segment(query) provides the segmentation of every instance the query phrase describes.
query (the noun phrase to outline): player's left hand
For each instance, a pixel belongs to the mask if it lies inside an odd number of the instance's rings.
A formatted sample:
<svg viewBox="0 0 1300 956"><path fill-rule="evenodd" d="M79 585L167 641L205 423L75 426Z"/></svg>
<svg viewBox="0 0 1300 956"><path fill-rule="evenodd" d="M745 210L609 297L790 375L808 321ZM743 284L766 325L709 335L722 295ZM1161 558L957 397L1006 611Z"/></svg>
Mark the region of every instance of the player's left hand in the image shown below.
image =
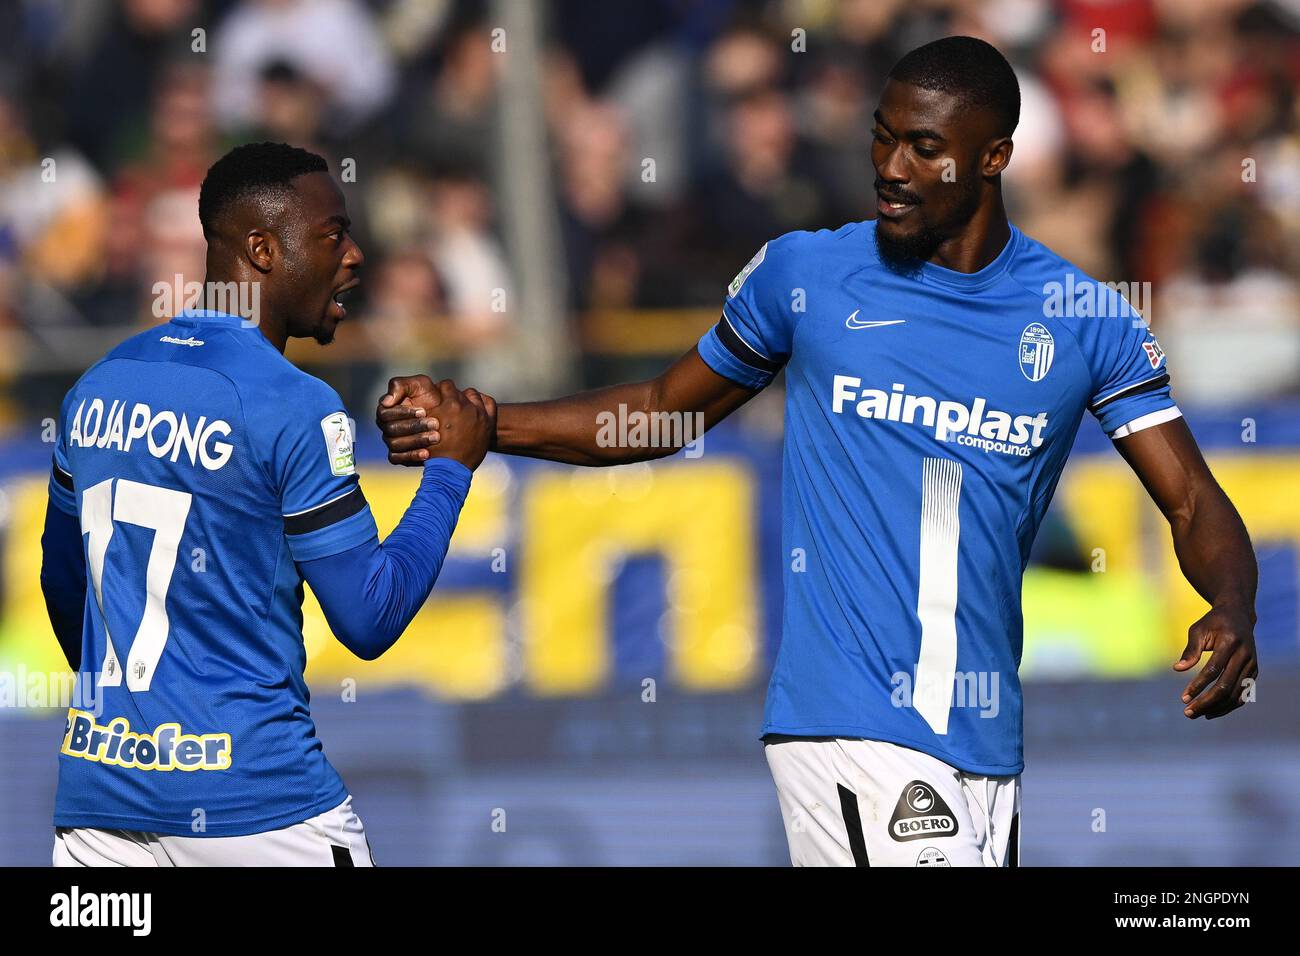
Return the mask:
<svg viewBox="0 0 1300 956"><path fill-rule="evenodd" d="M1176 671L1186 671L1195 666L1205 652L1211 652L1211 658L1185 688L1182 698L1185 716L1192 719L1201 716L1211 719L1225 715L1243 705L1247 680L1254 681L1259 671L1253 632L1254 621L1247 611L1236 608L1213 608L1190 628L1187 645L1181 657L1173 666Z"/></svg>

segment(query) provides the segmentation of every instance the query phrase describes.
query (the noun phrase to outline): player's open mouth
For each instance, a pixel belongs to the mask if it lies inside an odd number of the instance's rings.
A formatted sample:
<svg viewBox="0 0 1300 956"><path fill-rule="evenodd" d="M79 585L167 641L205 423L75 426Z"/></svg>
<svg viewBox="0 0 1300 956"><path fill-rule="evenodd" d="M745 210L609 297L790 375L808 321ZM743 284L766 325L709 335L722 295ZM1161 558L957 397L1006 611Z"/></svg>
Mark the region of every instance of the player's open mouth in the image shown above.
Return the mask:
<svg viewBox="0 0 1300 956"><path fill-rule="evenodd" d="M904 216L915 208L915 204L890 200L878 195L877 208L879 215L892 220L896 220Z"/></svg>
<svg viewBox="0 0 1300 956"><path fill-rule="evenodd" d="M341 300L360 284L360 279L353 280L336 290L332 297L329 309L330 316L338 323L346 317L346 310Z"/></svg>

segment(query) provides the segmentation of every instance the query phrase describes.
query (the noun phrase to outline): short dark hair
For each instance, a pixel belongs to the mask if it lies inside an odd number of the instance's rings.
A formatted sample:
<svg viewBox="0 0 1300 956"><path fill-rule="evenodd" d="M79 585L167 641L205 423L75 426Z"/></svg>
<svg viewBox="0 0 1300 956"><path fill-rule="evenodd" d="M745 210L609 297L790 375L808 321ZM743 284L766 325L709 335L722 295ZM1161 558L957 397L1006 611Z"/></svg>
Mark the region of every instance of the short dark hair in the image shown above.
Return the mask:
<svg viewBox="0 0 1300 956"><path fill-rule="evenodd" d="M927 90L944 92L959 97L964 105L990 109L998 116L1000 135L1010 136L1018 124L1020 109L1020 90L1014 71L1005 57L989 43L970 36L950 36L921 46L904 55L888 74L888 78Z"/></svg>
<svg viewBox="0 0 1300 956"><path fill-rule="evenodd" d="M209 169L201 186L199 201L199 215L205 238L211 239L215 233L216 222L227 208L237 201L259 194L281 194L292 190L292 180L304 174L329 171L324 158L309 151L282 143L261 142L235 147L215 162Z"/></svg>

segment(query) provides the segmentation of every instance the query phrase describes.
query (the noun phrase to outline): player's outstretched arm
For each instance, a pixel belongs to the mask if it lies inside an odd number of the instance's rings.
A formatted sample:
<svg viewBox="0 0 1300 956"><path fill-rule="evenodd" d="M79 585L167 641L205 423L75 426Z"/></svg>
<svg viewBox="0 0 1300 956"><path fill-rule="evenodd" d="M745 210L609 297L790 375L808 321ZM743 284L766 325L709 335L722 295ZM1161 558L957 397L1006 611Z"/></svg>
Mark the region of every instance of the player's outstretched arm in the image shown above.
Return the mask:
<svg viewBox="0 0 1300 956"><path fill-rule="evenodd" d="M471 474L484 458L494 428L489 398L463 395L452 390L441 393L440 411L443 421L443 439L426 462L418 492L395 529L381 544L376 535L357 547L324 557L297 562L302 575L317 596L334 635L357 656L370 661L378 657L396 642L427 598L437 578L471 482Z"/></svg>
<svg viewBox="0 0 1300 956"><path fill-rule="evenodd" d="M1209 661L1188 684L1182 697L1186 716L1214 718L1225 715L1243 704L1243 682L1255 679L1259 671L1254 639L1257 563L1247 531L1237 511L1211 473L1184 419L1180 418L1117 439L1116 445L1170 523L1174 546L1183 574L1212 608L1190 628L1186 648L1174 667L1178 672L1192 669L1205 651L1212 652Z"/></svg>
<svg viewBox="0 0 1300 956"><path fill-rule="evenodd" d="M547 401L499 405L493 451L588 466L614 465L665 457L678 450L670 447L615 447L600 442L602 412L619 416L620 406L630 412L700 415L706 430L748 401L756 393L714 372L693 348L655 379L620 385ZM425 375L393 378L387 394L381 398L375 417L389 449L389 461L395 464L414 465L422 463L440 440L441 417L438 411L439 388Z"/></svg>

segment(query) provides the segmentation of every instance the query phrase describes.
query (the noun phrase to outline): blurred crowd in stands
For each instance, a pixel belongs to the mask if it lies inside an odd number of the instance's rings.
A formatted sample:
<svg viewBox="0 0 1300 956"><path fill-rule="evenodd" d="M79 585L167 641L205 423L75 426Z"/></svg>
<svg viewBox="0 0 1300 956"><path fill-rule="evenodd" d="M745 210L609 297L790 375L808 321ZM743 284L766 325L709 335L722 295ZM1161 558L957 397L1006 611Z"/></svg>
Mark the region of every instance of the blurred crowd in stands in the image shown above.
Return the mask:
<svg viewBox="0 0 1300 956"><path fill-rule="evenodd" d="M871 118L884 76L902 52L950 32L982 36L1007 53L1021 79L1023 108L1005 188L1013 222L1101 280L1151 284L1156 297L1144 309L1170 355L1183 402L1229 404L1300 391L1300 2L1225 0L539 0L544 44L540 86L550 153L534 158L549 184L563 253L564 303L573 326L613 310L717 309L728 282L764 241L793 229L829 227L874 215ZM344 187L367 262L367 297L350 309L370 349L390 357L441 357L451 368L509 338L523 303L510 295L516 255L502 229L501 73L504 54L493 41L497 4L448 0L8 0L0 46L0 382L11 401L27 374L76 374L86 346L154 321L154 283L202 279L204 246L195 208L206 167L230 145L256 139L283 140L320 151L336 172L351 158L357 175Z"/></svg>

